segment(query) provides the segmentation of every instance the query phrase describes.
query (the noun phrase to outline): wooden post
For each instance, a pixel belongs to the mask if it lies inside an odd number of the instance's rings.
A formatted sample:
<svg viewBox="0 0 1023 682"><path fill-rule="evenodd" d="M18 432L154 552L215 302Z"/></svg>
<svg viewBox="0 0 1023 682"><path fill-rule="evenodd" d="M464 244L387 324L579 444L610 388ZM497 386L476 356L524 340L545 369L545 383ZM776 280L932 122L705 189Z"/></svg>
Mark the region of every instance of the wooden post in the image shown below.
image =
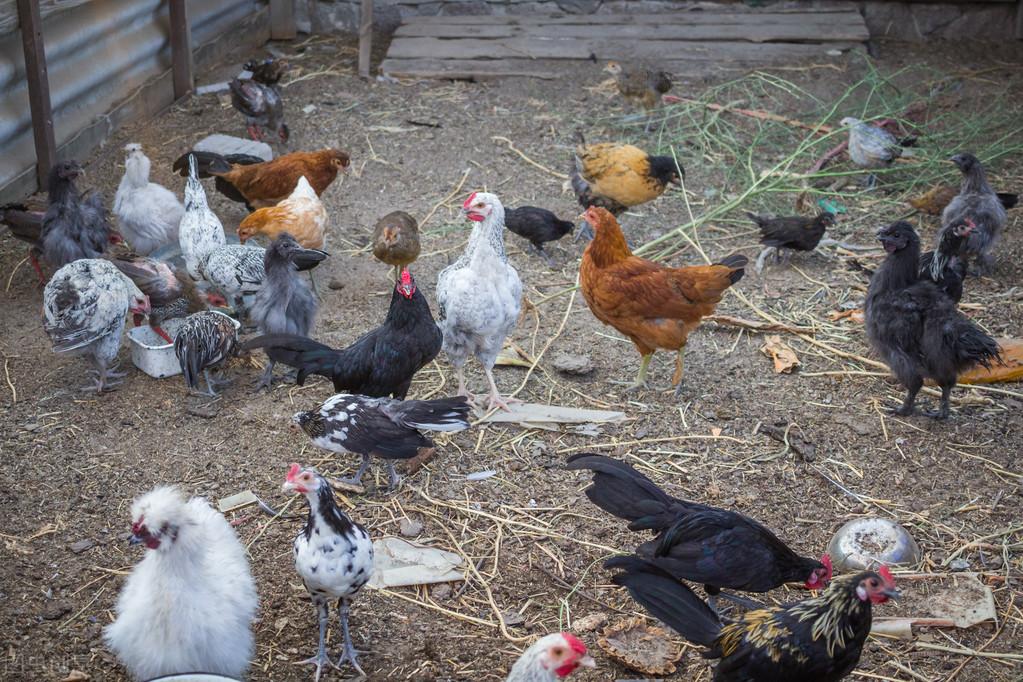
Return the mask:
<svg viewBox="0 0 1023 682"><path fill-rule="evenodd" d="M294 0L270 0L270 36L272 40L290 40L296 38L297 34L297 29L294 12Z"/></svg>
<svg viewBox="0 0 1023 682"><path fill-rule="evenodd" d="M46 189L49 171L56 162L56 148L50 95L41 20L38 0L17 0L17 9L22 36L27 80L37 162L37 177L40 188Z"/></svg>
<svg viewBox="0 0 1023 682"><path fill-rule="evenodd" d="M358 72L360 77L369 79L370 73L371 49L372 45L373 9L373 0L362 0L360 16Z"/></svg>
<svg viewBox="0 0 1023 682"><path fill-rule="evenodd" d="M194 85L190 27L187 15L186 0L169 0L170 34L172 61L174 99L178 100L189 94L193 89Z"/></svg>
<svg viewBox="0 0 1023 682"><path fill-rule="evenodd" d="M1015 38L1018 40L1023 40L1023 0L1018 0L1016 7L1016 17Z"/></svg>

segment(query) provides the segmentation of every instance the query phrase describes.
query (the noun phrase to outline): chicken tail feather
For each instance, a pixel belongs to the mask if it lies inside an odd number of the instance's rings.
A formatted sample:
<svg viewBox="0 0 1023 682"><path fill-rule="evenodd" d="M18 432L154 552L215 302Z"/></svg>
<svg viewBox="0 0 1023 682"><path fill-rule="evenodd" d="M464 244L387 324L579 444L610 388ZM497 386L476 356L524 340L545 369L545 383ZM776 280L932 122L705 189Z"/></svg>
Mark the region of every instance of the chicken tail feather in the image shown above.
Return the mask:
<svg viewBox="0 0 1023 682"><path fill-rule="evenodd" d="M188 157L194 154L197 164L198 178L206 178L231 171L231 163L223 156L213 152L193 150L185 153L175 161L172 167L181 177L188 177L189 169Z"/></svg>
<svg viewBox="0 0 1023 682"><path fill-rule="evenodd" d="M657 566L641 559L631 556L619 556L609 560L603 565L608 569L619 569L623 571L611 577L613 582L628 589L633 599L647 610L650 614L664 622L690 642L712 648L721 632L722 625L714 611L685 585Z"/></svg>
<svg viewBox="0 0 1023 682"><path fill-rule="evenodd" d="M404 401L389 410L391 416L398 422L411 428L422 429L433 431L461 431L469 426L468 416L470 411L470 407L464 395L458 397L429 400L412 400Z"/></svg>
<svg viewBox="0 0 1023 682"><path fill-rule="evenodd" d="M734 284L741 280L744 274L744 269L748 264L748 258L740 254L731 254L715 264L733 269L729 276L730 284Z"/></svg>

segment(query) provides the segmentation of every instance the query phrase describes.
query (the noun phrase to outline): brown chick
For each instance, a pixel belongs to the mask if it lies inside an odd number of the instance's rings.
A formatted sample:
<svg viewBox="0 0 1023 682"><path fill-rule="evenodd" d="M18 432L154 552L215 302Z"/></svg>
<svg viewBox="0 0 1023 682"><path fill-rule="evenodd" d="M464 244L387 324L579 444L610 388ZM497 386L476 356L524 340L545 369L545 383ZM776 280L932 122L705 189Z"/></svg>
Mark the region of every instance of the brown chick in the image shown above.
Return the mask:
<svg viewBox="0 0 1023 682"><path fill-rule="evenodd" d="M959 194L960 189L951 185L938 184L923 194L909 199L908 202L912 207L925 214L935 216L941 216L945 208ZM996 192L999 201L1006 210L1014 208L1018 202L1018 195L1012 193Z"/></svg>
<svg viewBox="0 0 1023 682"><path fill-rule="evenodd" d="M217 190L232 200L244 202L251 209L274 206L290 196L300 177L305 176L317 195L321 195L335 179L339 171L346 173L351 159L347 152L329 148L313 152L294 152L266 162L256 162L256 157L226 157L212 152L196 151L188 152L175 161L173 168L183 177L188 177L188 158L190 154L196 156L199 178L217 177Z"/></svg>
<svg viewBox="0 0 1023 682"><path fill-rule="evenodd" d="M384 216L376 223L372 239L374 256L382 262L391 265L395 268L395 276L396 282L400 277L401 269L415 261L420 253L421 247L418 224L415 218L403 211L395 211Z"/></svg>
<svg viewBox="0 0 1023 682"><path fill-rule="evenodd" d="M638 65L624 65L615 61L609 61L603 70L612 74L615 78L619 92L625 100L634 106L642 106L648 118L646 128L648 132L652 121L652 113L657 107L662 95L668 92L672 86L669 74L663 71Z"/></svg>
<svg viewBox="0 0 1023 682"><path fill-rule="evenodd" d="M282 233L287 232L305 249L323 249L325 241L325 231L328 220L327 211L307 179L302 175L290 196L275 206L258 209L242 220L237 230L239 239L243 243L254 236L263 235L271 241L275 239Z"/></svg>
<svg viewBox="0 0 1023 682"><path fill-rule="evenodd" d="M698 327L702 318L713 313L725 290L742 278L748 259L741 255L731 255L712 265L671 268L634 256L629 249L616 219L606 209L591 207L584 214L584 219L596 229L595 237L584 251L580 267L580 284L583 295L591 311L598 320L613 327L631 340L642 356L638 376L629 389L645 387L647 369L655 349L677 351L676 370L673 379L678 397L682 387L684 350L689 334Z"/></svg>

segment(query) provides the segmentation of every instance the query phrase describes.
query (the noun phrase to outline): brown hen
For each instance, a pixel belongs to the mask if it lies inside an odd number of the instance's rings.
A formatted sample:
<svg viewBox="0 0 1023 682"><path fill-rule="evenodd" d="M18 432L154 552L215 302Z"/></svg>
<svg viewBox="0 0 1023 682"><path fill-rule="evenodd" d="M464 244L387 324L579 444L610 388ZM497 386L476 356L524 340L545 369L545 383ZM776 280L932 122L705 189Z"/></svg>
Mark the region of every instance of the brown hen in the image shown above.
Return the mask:
<svg viewBox="0 0 1023 682"><path fill-rule="evenodd" d="M630 389L644 387L648 365L656 348L677 351L676 370L673 379L677 397L682 387L684 349L689 334L698 327L702 318L713 313L725 290L742 278L748 259L741 255L731 255L712 265L671 268L634 256L629 249L616 219L606 209L591 207L583 215L596 231L595 238L584 251L580 268L580 284L585 299L591 311L598 320L613 327L632 341L642 357L639 373Z"/></svg>
<svg viewBox="0 0 1023 682"><path fill-rule="evenodd" d="M669 91L672 86L669 74L664 71L640 65L624 65L615 61L609 61L603 70L614 75L619 94L628 102L634 106L642 106L647 116L646 130L648 131L652 122L652 114L661 100L661 96Z"/></svg>
<svg viewBox="0 0 1023 682"><path fill-rule="evenodd" d="M395 211L384 216L376 223L372 240L374 256L379 260L394 267L396 282L400 277L401 269L415 261L419 256L421 248L418 224L415 218L403 211Z"/></svg>
<svg viewBox="0 0 1023 682"><path fill-rule="evenodd" d="M195 155L198 165L199 178L217 177L217 190L232 200L243 202L251 209L274 206L289 196L295 188L300 177L305 176L317 195L321 195L335 179L339 171L346 172L350 164L350 158L347 152L328 148L313 152L293 152L265 162L256 162L256 157L242 155L226 157L211 152L195 151L187 153L175 161L173 168L183 177L188 176L188 155Z"/></svg>

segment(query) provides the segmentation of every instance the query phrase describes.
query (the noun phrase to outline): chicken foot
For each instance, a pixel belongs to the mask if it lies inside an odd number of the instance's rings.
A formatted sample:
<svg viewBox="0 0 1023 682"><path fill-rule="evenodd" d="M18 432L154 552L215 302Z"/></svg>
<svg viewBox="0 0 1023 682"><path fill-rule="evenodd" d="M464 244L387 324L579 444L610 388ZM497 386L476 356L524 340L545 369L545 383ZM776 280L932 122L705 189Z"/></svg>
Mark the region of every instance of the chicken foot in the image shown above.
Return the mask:
<svg viewBox="0 0 1023 682"><path fill-rule="evenodd" d="M358 469L354 476L347 478L338 479L341 483L354 486L361 486L361 479L368 467L370 462L370 456L365 454L362 455L362 460Z"/></svg>
<svg viewBox="0 0 1023 682"><path fill-rule="evenodd" d="M641 361L638 373L636 379L630 383L613 381L609 383L624 384L626 392L631 392L643 389L648 389L649 387L646 381L646 377L649 364L652 358L653 354L652 352L646 355L643 355Z"/></svg>
<svg viewBox="0 0 1023 682"><path fill-rule="evenodd" d="M535 253L543 258L550 267L555 268L557 267L556 261L553 258L542 246L531 244L532 249Z"/></svg>
<svg viewBox="0 0 1023 682"><path fill-rule="evenodd" d="M214 389L230 384L230 380L223 377L211 377L210 373L208 369L203 369L203 374L206 382L207 390L203 391L198 390L192 391L193 394L211 397L218 397L221 395Z"/></svg>
<svg viewBox="0 0 1023 682"><path fill-rule="evenodd" d="M506 411L511 411L509 403L521 403L522 401L511 397L505 398L501 396L490 368L485 368L485 372L490 388L490 392L488 396L488 411L493 410L498 407Z"/></svg>
<svg viewBox="0 0 1023 682"><path fill-rule="evenodd" d="M595 234L591 226L585 221L583 221L576 231L576 233L573 241L578 242L581 237L585 236L586 240L594 240Z"/></svg>
<svg viewBox="0 0 1023 682"><path fill-rule="evenodd" d="M351 639L349 621L350 604L347 598L341 598L338 602L338 613L342 628L343 644L342 654L339 659L336 667L340 668L345 662L349 662L352 666L362 677L366 677L366 674L357 661L357 651L354 647Z"/></svg>
<svg viewBox="0 0 1023 682"><path fill-rule="evenodd" d="M100 365L93 369L88 370L89 373L96 374L96 379L94 384L83 386L79 389L88 392L102 393L111 388L120 385L127 372L119 372L113 371L117 366L110 368Z"/></svg>
<svg viewBox="0 0 1023 682"><path fill-rule="evenodd" d="M922 412L927 416L937 420L944 420L948 418L950 413L950 398L952 386L941 387L942 394L940 400L940 405L938 410L929 410Z"/></svg>
<svg viewBox="0 0 1023 682"><path fill-rule="evenodd" d="M254 386L254 392L257 393L265 389L271 389L273 382L273 370L276 363L273 359L269 359L266 369Z"/></svg>
<svg viewBox="0 0 1023 682"><path fill-rule="evenodd" d="M915 377L907 387L907 393L902 405L898 408L891 410L893 414L901 416L909 416L913 414L916 397L923 384L923 379L920 377Z"/></svg>
<svg viewBox="0 0 1023 682"><path fill-rule="evenodd" d="M478 398L467 389L464 373L464 365L459 365L455 367L456 377L458 381L458 387L456 395L466 397L469 402L475 402Z"/></svg>
<svg viewBox="0 0 1023 682"><path fill-rule="evenodd" d="M676 369L673 378L673 384L675 384L674 396L677 400L681 394L683 386L684 354L685 344L677 350Z"/></svg>
<svg viewBox="0 0 1023 682"><path fill-rule="evenodd" d="M315 664L316 668L314 682L318 682L324 665L326 664L339 669L329 658L326 653L326 632L329 616L329 607L326 601L317 601L315 604L317 608L319 617L319 638L317 654L310 658L296 663L296 665L306 665Z"/></svg>

